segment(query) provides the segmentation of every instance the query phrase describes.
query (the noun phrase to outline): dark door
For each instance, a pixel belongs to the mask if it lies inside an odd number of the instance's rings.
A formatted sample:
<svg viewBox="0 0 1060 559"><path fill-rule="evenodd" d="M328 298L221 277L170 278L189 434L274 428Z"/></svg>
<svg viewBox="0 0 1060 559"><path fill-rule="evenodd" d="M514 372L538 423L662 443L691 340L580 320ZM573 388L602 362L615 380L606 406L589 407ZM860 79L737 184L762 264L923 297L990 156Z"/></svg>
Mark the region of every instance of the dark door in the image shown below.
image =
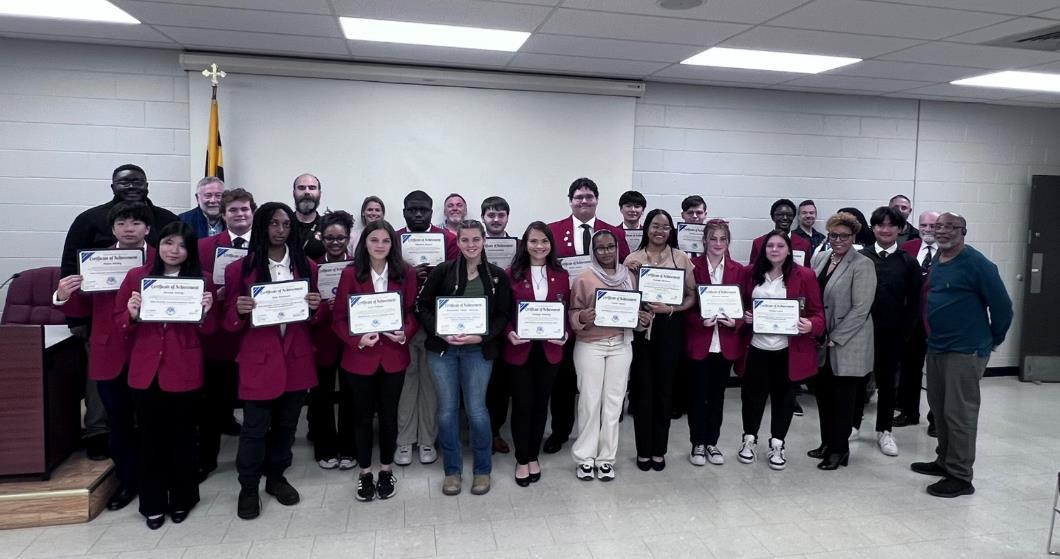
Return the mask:
<svg viewBox="0 0 1060 559"><path fill-rule="evenodd" d="M1060 220L1056 216L1060 203L1060 176L1034 175L1032 180L1022 315L1020 351L1021 358L1020 379L1027 381L1047 381L1060 382L1060 326L1056 322L1056 317L1060 315Z"/></svg>

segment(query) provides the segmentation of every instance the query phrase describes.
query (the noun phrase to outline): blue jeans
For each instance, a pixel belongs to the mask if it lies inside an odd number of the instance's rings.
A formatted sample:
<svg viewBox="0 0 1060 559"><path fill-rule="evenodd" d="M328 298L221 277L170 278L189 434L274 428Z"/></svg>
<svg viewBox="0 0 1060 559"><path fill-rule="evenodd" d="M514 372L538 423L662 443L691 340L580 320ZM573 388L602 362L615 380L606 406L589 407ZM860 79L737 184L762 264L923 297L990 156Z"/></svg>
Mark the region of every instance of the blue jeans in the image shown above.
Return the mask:
<svg viewBox="0 0 1060 559"><path fill-rule="evenodd" d="M463 392L465 410L469 421L470 440L473 451L473 472L477 475L489 475L492 467L491 454L492 434L489 415L486 405L486 393L492 369L492 361L484 358L479 345L467 346L451 346L442 354L428 352L428 361L438 400L439 442L442 452L445 475L457 475L461 473L463 464L459 425L460 396Z"/></svg>

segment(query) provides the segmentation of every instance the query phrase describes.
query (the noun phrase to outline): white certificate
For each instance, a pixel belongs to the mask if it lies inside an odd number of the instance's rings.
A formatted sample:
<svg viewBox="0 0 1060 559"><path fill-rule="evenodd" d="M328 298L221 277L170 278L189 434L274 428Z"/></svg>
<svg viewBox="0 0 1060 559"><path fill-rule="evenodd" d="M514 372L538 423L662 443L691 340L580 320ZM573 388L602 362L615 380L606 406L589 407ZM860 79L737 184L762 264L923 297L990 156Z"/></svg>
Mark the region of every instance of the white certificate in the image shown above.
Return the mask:
<svg viewBox="0 0 1060 559"><path fill-rule="evenodd" d="M594 322L595 326L622 328L634 328L638 326L641 301L641 293L637 291L597 289L596 294L595 311L596 315Z"/></svg>
<svg viewBox="0 0 1060 559"><path fill-rule="evenodd" d="M794 263L801 265L807 265L806 259L806 255L805 251L799 250L792 250L792 255Z"/></svg>
<svg viewBox="0 0 1060 559"><path fill-rule="evenodd" d="M215 254L213 276L213 280L216 285L221 286L225 285L225 269L232 263L245 257L248 253L248 249L229 247L215 247Z"/></svg>
<svg viewBox="0 0 1060 559"><path fill-rule="evenodd" d="M251 296L254 300L256 305L251 314L251 323L253 327L276 325L307 320L309 316L309 310L308 303L305 299L309 292L309 281L305 279L298 279L289 281L253 284L251 288Z"/></svg>
<svg viewBox="0 0 1060 559"><path fill-rule="evenodd" d="M489 262L503 269L510 267L517 251L518 240L513 237L493 237L484 239L484 251Z"/></svg>
<svg viewBox="0 0 1060 559"><path fill-rule="evenodd" d="M704 253L703 237L705 226L704 224L677 222L677 236L679 249L686 252Z"/></svg>
<svg viewBox="0 0 1060 559"><path fill-rule="evenodd" d="M628 248L630 252L634 252L638 250L643 237L643 229L624 229L623 231L626 238Z"/></svg>
<svg viewBox="0 0 1060 559"><path fill-rule="evenodd" d="M404 310L401 294L397 292L384 292L380 293L350 295L347 302L349 313L349 330L351 335L357 335L378 332L394 332L404 329Z"/></svg>
<svg viewBox="0 0 1060 559"><path fill-rule="evenodd" d="M639 271L638 287L643 296L643 301L673 305L679 305L683 302L685 279L685 269L640 266Z"/></svg>
<svg viewBox="0 0 1060 559"><path fill-rule="evenodd" d="M419 232L401 233L400 240L403 259L411 266L415 267L421 265L436 266L445 261L446 254L445 243L445 235L441 233Z"/></svg>
<svg viewBox="0 0 1060 559"><path fill-rule="evenodd" d="M569 274L569 280L571 287L579 274L585 270L590 268L592 261L590 255L580 255L559 259L560 266Z"/></svg>
<svg viewBox="0 0 1060 559"><path fill-rule="evenodd" d="M78 250L79 274L83 277L80 289L86 293L117 291L129 270L144 265L144 252L140 249L99 249L97 250Z"/></svg>
<svg viewBox="0 0 1060 559"><path fill-rule="evenodd" d="M437 336L460 335L485 335L488 331L487 299L483 297L436 297L436 332Z"/></svg>
<svg viewBox="0 0 1060 559"><path fill-rule="evenodd" d="M339 283L342 274L345 269L354 262L349 260L345 261L324 263L318 265L318 290L324 300L333 300L336 296Z"/></svg>
<svg viewBox="0 0 1060 559"><path fill-rule="evenodd" d="M521 301L517 303L516 333L519 338L530 340L562 340L565 334L566 310L563 302L535 301Z"/></svg>
<svg viewBox="0 0 1060 559"><path fill-rule="evenodd" d="M141 296L141 305L139 316L140 322L187 322L196 323L201 321L203 317L202 299L205 287L205 280L201 278L157 277L146 277L141 280L140 290Z"/></svg>
<svg viewBox="0 0 1060 559"><path fill-rule="evenodd" d="M798 335L798 323L800 315L800 303L799 299L764 298L760 299L756 298L752 300L753 308L753 332L763 334L788 335Z"/></svg>
<svg viewBox="0 0 1060 559"><path fill-rule="evenodd" d="M743 314L741 291L739 285L719 284L697 285L700 303L700 314L703 319L712 319L718 317L738 319L742 318Z"/></svg>

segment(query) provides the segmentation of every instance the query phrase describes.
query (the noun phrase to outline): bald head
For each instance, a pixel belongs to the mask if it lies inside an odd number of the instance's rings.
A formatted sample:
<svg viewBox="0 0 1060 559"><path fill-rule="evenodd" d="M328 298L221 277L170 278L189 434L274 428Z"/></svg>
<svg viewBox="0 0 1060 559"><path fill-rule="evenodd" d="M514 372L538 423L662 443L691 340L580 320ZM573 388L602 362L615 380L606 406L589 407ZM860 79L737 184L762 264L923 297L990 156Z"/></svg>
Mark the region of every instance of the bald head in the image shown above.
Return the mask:
<svg viewBox="0 0 1060 559"><path fill-rule="evenodd" d="M921 239L928 244L933 244L935 241L935 224L939 218L939 213L935 211L923 211L918 218L918 229Z"/></svg>
<svg viewBox="0 0 1060 559"><path fill-rule="evenodd" d="M319 180L315 175L308 173L303 173L294 179L293 188L293 197L295 204L295 208L302 221L308 222L316 218L316 210L319 204L321 192L321 184ZM301 219L303 215L308 219Z"/></svg>
<svg viewBox="0 0 1060 559"><path fill-rule="evenodd" d="M954 212L946 212L939 215L935 228L935 239L944 254L948 253L954 256L962 250L965 243L965 237L967 233L967 223L964 217Z"/></svg>

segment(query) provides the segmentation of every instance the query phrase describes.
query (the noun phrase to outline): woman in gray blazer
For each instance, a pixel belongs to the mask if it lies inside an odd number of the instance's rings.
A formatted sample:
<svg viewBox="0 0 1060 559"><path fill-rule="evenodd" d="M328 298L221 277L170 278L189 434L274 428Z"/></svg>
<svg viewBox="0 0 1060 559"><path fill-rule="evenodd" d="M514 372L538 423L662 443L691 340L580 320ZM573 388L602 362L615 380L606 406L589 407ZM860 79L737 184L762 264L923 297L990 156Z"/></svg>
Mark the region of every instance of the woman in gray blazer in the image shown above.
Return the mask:
<svg viewBox="0 0 1060 559"><path fill-rule="evenodd" d="M808 452L809 457L822 459L818 469L833 470L848 464L850 419L856 400L856 392L862 380L872 369L874 353L873 325L870 314L876 290L876 273L872 260L851 248L862 226L854 215L841 211L827 220L828 240L832 248L813 256L812 265L821 288L826 320L826 331L819 341L818 356L819 373L812 380L818 407L822 445Z"/></svg>

